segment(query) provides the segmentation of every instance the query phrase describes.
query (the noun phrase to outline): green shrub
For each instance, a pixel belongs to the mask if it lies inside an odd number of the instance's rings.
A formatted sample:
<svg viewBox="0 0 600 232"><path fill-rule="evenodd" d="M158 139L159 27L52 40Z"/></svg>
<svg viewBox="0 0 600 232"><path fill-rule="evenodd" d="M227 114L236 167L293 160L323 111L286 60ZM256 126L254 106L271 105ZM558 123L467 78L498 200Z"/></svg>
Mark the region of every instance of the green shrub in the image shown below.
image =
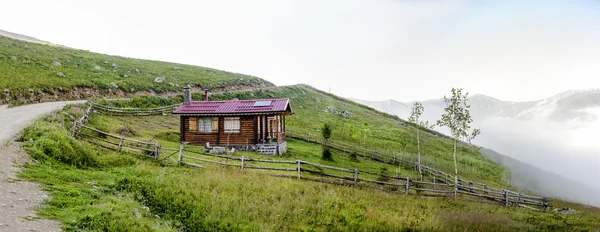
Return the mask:
<svg viewBox="0 0 600 232"><path fill-rule="evenodd" d="M54 126L53 123L46 121L40 121L33 126L27 128L22 136L21 140L25 142L23 146L28 153L35 159L43 162L46 161L57 161L62 163L80 168L87 167L96 167L100 165L97 159L98 154L93 148L76 140L68 135L69 131Z"/></svg>
<svg viewBox="0 0 600 232"><path fill-rule="evenodd" d="M353 162L360 162L359 158L358 160L358 155L356 151L352 151L350 154L350 160Z"/></svg>
<svg viewBox="0 0 600 232"><path fill-rule="evenodd" d="M329 139L331 136L332 131L330 125L326 123L325 123L321 129L322 135L325 140L325 144L321 147L323 148L322 155L322 159L325 160L329 161L333 161L333 159L330 146L329 143Z"/></svg>
<svg viewBox="0 0 600 232"><path fill-rule="evenodd" d="M322 145L322 160L330 161L334 161L333 158L331 150L332 149L328 146L324 145L323 147Z"/></svg>

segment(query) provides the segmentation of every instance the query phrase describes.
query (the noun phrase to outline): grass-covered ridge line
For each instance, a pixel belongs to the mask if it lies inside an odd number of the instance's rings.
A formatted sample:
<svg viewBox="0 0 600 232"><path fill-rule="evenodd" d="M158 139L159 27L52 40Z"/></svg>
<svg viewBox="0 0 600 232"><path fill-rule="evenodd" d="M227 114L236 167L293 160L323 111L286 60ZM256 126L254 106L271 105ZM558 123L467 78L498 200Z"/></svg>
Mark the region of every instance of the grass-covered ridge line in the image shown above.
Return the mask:
<svg viewBox="0 0 600 232"><path fill-rule="evenodd" d="M200 88L223 89L241 89L274 86L263 79L252 76L196 66L157 61L137 59L93 53L88 51L21 41L0 36L0 104L11 102L15 104L71 99L94 96L112 96L117 97L131 95L138 92L149 93L162 93L180 91L182 85L190 85ZM165 78L161 83L155 82L155 78ZM100 66L100 70L96 70L96 66Z"/></svg>

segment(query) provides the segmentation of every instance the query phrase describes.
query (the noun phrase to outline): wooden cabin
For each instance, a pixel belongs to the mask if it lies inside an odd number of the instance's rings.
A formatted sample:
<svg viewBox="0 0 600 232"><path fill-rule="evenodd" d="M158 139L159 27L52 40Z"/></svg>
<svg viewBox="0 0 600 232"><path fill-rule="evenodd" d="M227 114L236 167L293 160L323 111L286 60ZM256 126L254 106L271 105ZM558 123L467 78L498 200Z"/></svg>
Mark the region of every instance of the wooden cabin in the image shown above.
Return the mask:
<svg viewBox="0 0 600 232"><path fill-rule="evenodd" d="M204 145L208 143L212 146L222 146L235 147L239 149L253 149L266 154L281 154L286 152L285 132L286 128L285 123L286 117L292 114L291 107L287 98L271 99L245 100L208 101L209 90L205 90L205 101L191 101L191 96L187 86L184 90L184 103L171 113L180 115L180 142L199 145Z"/></svg>

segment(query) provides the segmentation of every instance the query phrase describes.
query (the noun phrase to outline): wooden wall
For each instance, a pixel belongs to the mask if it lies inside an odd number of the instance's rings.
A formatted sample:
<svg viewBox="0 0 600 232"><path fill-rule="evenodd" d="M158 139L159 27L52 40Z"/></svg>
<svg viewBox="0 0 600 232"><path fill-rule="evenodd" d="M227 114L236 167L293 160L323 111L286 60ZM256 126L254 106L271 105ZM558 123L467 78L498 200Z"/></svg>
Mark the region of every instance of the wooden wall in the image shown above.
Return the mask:
<svg viewBox="0 0 600 232"><path fill-rule="evenodd" d="M229 144L230 145L238 145L255 144L255 120L256 116L240 116L240 133L224 133L224 117L219 117L219 140L220 138L219 144L225 145Z"/></svg>
<svg viewBox="0 0 600 232"><path fill-rule="evenodd" d="M217 133L201 133L197 132L189 131L189 117L185 116L180 117L183 119L183 124L182 122L184 132L183 135L184 142L187 142L191 144L196 144L203 145L207 143L205 142L209 142L212 146L217 144Z"/></svg>
<svg viewBox="0 0 600 232"><path fill-rule="evenodd" d="M181 126L180 130L182 135L181 138L184 142L188 142L190 144L204 145L207 141L212 145L238 145L255 144L256 140L255 138L256 134L255 120L256 116L240 116L240 133L224 133L224 117L219 117L219 123L218 121L219 128L218 133L205 133L189 131L189 123L190 121L188 116L181 116Z"/></svg>

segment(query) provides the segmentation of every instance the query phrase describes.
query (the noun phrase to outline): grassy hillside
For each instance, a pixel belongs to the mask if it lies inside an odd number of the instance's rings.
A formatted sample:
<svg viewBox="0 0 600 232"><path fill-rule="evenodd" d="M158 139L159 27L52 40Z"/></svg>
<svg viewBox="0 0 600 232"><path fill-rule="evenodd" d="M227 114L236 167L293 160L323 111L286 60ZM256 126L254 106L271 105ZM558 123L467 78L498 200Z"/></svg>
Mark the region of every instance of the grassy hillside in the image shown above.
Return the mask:
<svg viewBox="0 0 600 232"><path fill-rule="evenodd" d="M336 96L315 89L305 85L295 85L266 90L229 92L211 95L213 99L230 99L234 98L243 99L255 98L284 97L290 98L294 115L288 117L287 124L289 130L300 132L309 132L315 134L320 134L320 129L324 122L332 125L333 132L332 139L346 142L400 156L416 161L416 139L413 126L398 118ZM458 160L460 166L459 174L472 179L501 184L506 171L499 165L486 158L473 149L462 148ZM423 163L449 172L453 170L452 157L452 147L451 140L436 133L422 133L421 139ZM332 108L341 111L347 111L352 115L348 118L330 111L325 111ZM201 94L193 96L201 100Z"/></svg>
<svg viewBox="0 0 600 232"><path fill-rule="evenodd" d="M224 89L242 89L271 86L271 83L256 77L195 66L106 55L87 51L27 42L0 36L0 104L8 103L17 104L57 100L86 98L94 96L119 97L132 95L136 93L141 94L163 93L173 91L180 91L182 85L191 85L199 88ZM162 82L155 82L158 78L162 78Z"/></svg>
<svg viewBox="0 0 600 232"><path fill-rule="evenodd" d="M294 115L287 118L287 130L294 132L320 134L320 129L324 123L330 124L333 130L332 139L358 145L416 161L417 148L413 125L398 118L336 96L315 89L306 85L294 85L267 89L244 91L233 91L211 94L211 100L235 99L250 99L283 97L290 98ZM507 173L500 165L484 157L476 150L464 147L460 152L458 160L460 166L459 175L475 180L484 181L500 186L504 185L502 181ZM453 173L452 149L452 141L436 132L427 131L421 135L422 157L424 163L430 166ZM131 101L111 101L102 103L118 107L150 107L174 104L182 101L182 96L171 98L136 98ZM162 117L151 121L159 121L163 124L167 123L171 126L150 132L143 139L155 139L151 135L165 131L178 132L179 120L177 116ZM125 122L116 123L105 117L106 127L114 131L116 125L128 125L146 121L146 118L125 118ZM350 112L351 118L330 112L325 112L327 108ZM202 93L192 93L193 99L199 100L203 99ZM391 172L395 168L390 168Z"/></svg>
<svg viewBox="0 0 600 232"><path fill-rule="evenodd" d="M397 195L366 189L337 186L299 180L277 178L253 171L241 171L235 168L211 167L201 169L176 166L106 150L77 140L69 136L73 119L81 116L82 110L76 107L68 107L61 111L43 118L27 129L21 139L24 149L37 161L29 165L19 177L42 183L52 196L46 207L40 209L40 215L61 221L65 230L136 231L285 231L291 230L350 231L393 231L414 229L429 231L548 231L587 230L600 228L600 212L574 205L581 215L567 215L510 208L472 201ZM416 145L413 125L395 117L304 85L277 87L259 78L200 67L103 55L80 50L29 43L0 37L0 103L19 104L44 101L85 98L94 96L112 98L135 95L167 94L172 97L138 97L130 100L104 102L117 106L151 107L181 102L180 86L190 84L198 89L207 87L219 92L211 95L212 99L243 99L289 97L295 114L287 119L289 131L318 134L323 122L332 125L333 139L359 145L416 161ZM158 141L166 147L178 147L178 117L170 115L139 118L93 115L88 124L105 131L143 140ZM415 171L362 159L353 159L346 153L334 151L332 161L320 160L320 145L289 139L289 151L284 157L267 157L271 159L304 160L328 165L401 175L416 178ZM506 171L496 163L485 158L476 150L463 148L458 157L460 175L466 178L487 183L492 186L505 187ZM452 168L451 141L437 132L429 131L421 135L424 164L449 172ZM266 157L252 152L237 152L248 157ZM198 91L193 96L197 101L203 98ZM261 87L273 87L268 89L242 90Z"/></svg>
<svg viewBox="0 0 600 232"><path fill-rule="evenodd" d="M330 185L306 181L273 177L257 172L224 167L191 168L176 166L167 166L155 161L109 151L76 140L69 136L69 124L82 113L81 109L69 107L62 111L42 119L26 130L22 138L24 148L37 162L28 166L20 177L42 183L52 196L46 207L40 209L40 215L61 221L65 230L136 231L304 231L408 231L412 230L435 231L581 231L600 228L600 213L581 209L581 215L568 215L539 212L523 209L442 198L431 198L390 194L367 189ZM90 124L110 131L127 126L134 130L136 137L168 142L173 140L169 135L172 130L171 116L156 116L142 119L129 117L110 117L94 115ZM318 157L318 146L298 141L290 140L290 156ZM352 164L334 153L338 165ZM380 165L362 159L358 164L363 166Z"/></svg>

